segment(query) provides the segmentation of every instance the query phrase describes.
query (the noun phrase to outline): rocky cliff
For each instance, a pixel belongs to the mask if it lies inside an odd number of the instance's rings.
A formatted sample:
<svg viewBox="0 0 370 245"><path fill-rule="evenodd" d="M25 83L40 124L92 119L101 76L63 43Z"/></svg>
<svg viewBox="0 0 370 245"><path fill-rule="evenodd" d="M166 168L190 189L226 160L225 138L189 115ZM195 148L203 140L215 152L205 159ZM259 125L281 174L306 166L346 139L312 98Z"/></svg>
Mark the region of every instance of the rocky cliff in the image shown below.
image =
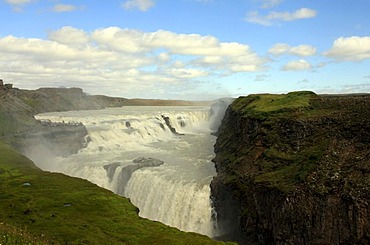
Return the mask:
<svg viewBox="0 0 370 245"><path fill-rule="evenodd" d="M77 151L84 146L84 138L87 134L86 128L82 125L53 125L39 122L35 120L34 115L42 112L57 111L91 109L98 109L111 106L118 106L124 103L126 99L88 96L80 88L44 88L36 90L22 90L15 88L8 88L2 87L0 90L0 140L10 144L15 148L25 153L27 145L34 145L44 141L48 141L48 147L54 152L58 152L58 155L67 155Z"/></svg>
<svg viewBox="0 0 370 245"><path fill-rule="evenodd" d="M214 160L218 174L211 183L212 197L217 213L218 226L224 233L223 239L231 239L244 244L370 244L370 213L369 209L370 189L370 95L320 96L310 92L297 92L283 95L253 95L238 98L229 107L222 122L215 148L216 156Z"/></svg>

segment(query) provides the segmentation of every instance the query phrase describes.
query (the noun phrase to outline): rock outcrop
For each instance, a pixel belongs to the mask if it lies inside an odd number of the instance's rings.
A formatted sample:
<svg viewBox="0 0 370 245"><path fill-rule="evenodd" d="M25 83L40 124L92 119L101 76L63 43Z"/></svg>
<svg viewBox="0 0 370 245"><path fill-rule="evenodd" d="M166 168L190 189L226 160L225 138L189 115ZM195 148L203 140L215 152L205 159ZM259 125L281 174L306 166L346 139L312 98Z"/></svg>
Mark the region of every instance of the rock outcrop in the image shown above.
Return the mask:
<svg viewBox="0 0 370 245"><path fill-rule="evenodd" d="M212 198L217 214L218 226L224 234L220 239L229 239L246 244L370 244L370 213L369 209L370 189L370 95L318 96L310 92L296 92L285 95L252 95L239 98L229 106L219 130L219 135L215 147L216 156L214 160L218 174L211 183Z"/></svg>
<svg viewBox="0 0 370 245"><path fill-rule="evenodd" d="M35 130L30 130L17 134L17 138L21 139L23 140L16 141L13 145L17 148L21 150L25 153L29 153L26 151L31 149L36 150L35 145L42 147L49 152L55 154L55 156L66 156L77 153L78 151L86 146L88 142L87 139L88 134L87 130L85 126L81 124L70 124L66 123L54 124L47 124L43 123L41 127L39 127Z"/></svg>
<svg viewBox="0 0 370 245"><path fill-rule="evenodd" d="M173 134L178 135L185 135L180 133L179 134L176 130L176 128L175 128L171 125L170 118L168 116L162 115L162 117L164 120L166 125L170 130Z"/></svg>
<svg viewBox="0 0 370 245"><path fill-rule="evenodd" d="M165 162L155 158L153 158L140 157L133 160L134 164L123 167L117 178L117 188L115 191L117 194L124 195L125 189L129 180L134 172L139 169L146 167L157 167L163 164ZM114 176L117 169L121 164L117 162L114 163L110 164L108 164L103 166L106 171L107 171L107 175L111 183L111 180L112 182Z"/></svg>

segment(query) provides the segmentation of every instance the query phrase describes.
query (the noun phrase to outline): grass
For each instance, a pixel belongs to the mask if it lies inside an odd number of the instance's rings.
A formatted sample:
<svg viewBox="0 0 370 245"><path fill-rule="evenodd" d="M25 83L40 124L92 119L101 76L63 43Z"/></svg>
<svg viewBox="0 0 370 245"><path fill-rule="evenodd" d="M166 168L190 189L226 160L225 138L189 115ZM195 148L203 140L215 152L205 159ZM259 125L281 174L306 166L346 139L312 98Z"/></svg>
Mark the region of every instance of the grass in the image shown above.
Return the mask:
<svg viewBox="0 0 370 245"><path fill-rule="evenodd" d="M218 243L205 236L194 233L186 233L159 223L138 217L138 209L130 203L128 199L114 194L87 181L66 176L61 174L44 172L38 169L31 161L0 141L0 244L216 244Z"/></svg>
<svg viewBox="0 0 370 245"><path fill-rule="evenodd" d="M295 109L304 109L308 107L311 99L317 95L312 92L308 91L301 91L297 92L291 92L287 94L266 94L250 95L246 97L241 97L234 101L232 105L232 110L242 112L246 116L263 116L261 117L271 116L272 111L273 112L281 113L285 112L290 112Z"/></svg>
<svg viewBox="0 0 370 245"><path fill-rule="evenodd" d="M258 183L267 183L268 186L275 188L287 193L293 191L296 184L304 182L309 172L314 169L323 156L329 143L328 140L319 135L315 135L311 137L319 139L314 142L314 143L299 150L293 150L288 146L283 147L287 150L279 150L272 146L266 149L264 153L264 156L261 160L262 170L260 175L256 176L255 181ZM275 141L280 147L284 145L283 140L274 139Z"/></svg>
<svg viewBox="0 0 370 245"><path fill-rule="evenodd" d="M16 126L12 121L7 114L3 112L1 106L0 107L0 136L1 136L6 133L11 132L15 132L16 128Z"/></svg>

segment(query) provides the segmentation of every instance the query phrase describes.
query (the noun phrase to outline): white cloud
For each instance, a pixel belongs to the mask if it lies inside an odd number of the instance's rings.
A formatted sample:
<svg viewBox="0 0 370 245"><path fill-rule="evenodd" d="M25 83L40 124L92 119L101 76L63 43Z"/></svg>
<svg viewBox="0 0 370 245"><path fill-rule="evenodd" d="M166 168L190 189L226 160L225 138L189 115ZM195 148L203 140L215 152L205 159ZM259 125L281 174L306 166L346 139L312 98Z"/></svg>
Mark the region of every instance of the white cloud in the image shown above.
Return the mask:
<svg viewBox="0 0 370 245"><path fill-rule="evenodd" d="M53 11L56 12L69 12L77 10L77 7L73 5L67 4L56 4L55 6L54 4Z"/></svg>
<svg viewBox="0 0 370 245"><path fill-rule="evenodd" d="M316 54L316 48L312 46L308 45L301 45L293 47L289 46L288 44L282 43L278 43L276 44L268 50L268 52L274 55L286 55L286 54L302 56L311 56Z"/></svg>
<svg viewBox="0 0 370 245"><path fill-rule="evenodd" d="M73 27L69 26L66 26L56 31L50 32L48 36L50 40L55 41L62 44L71 45L83 45L87 44L90 40L89 34L84 31L80 29L77 29Z"/></svg>
<svg viewBox="0 0 370 245"><path fill-rule="evenodd" d="M200 65L207 66L216 66L223 67L231 71L239 72L254 71L259 70L265 61L256 54L250 50L248 45L233 42L227 43L221 43L215 37L209 36L203 36L196 34L179 34L167 31L160 30L152 33L145 33L137 30L121 29L117 27L111 27L97 30L92 33L92 38L102 47L113 51L129 53L144 53L159 49L166 49L171 53L195 58Z"/></svg>
<svg viewBox="0 0 370 245"><path fill-rule="evenodd" d="M35 0L5 0L6 3L12 6L13 11L20 12L22 11L24 6L31 3L37 1Z"/></svg>
<svg viewBox="0 0 370 245"><path fill-rule="evenodd" d="M289 52L291 48L288 44L282 43L278 43L276 44L268 50L268 52L274 55L280 55L289 53Z"/></svg>
<svg viewBox="0 0 370 245"><path fill-rule="evenodd" d="M149 32L111 27L88 32L69 26L49 33L47 40L32 38L22 38L11 36L0 37L0 69L9 82L17 81L22 84L15 85L25 88L36 88L33 86L79 86L93 94L99 94L103 93L113 95L114 91L125 97L139 97L144 94L148 97L154 98L156 94L167 90L175 95L179 89L184 90L184 94L189 94L193 91L197 91L199 80L206 80L219 74L229 75L239 72L245 72L263 70L266 61L253 52L248 45L230 42L220 42L216 37L193 34L180 34L161 30L154 32Z"/></svg>
<svg viewBox="0 0 370 245"><path fill-rule="evenodd" d="M293 12L279 12L273 11L269 12L266 16L261 16L258 11L256 11L248 12L246 16L245 21L252 23L260 24L263 25L268 26L273 24L277 21L287 21L285 22L292 21L302 19L312 18L316 16L317 15L317 11L307 8L302 8Z"/></svg>
<svg viewBox="0 0 370 245"><path fill-rule="evenodd" d="M296 71L307 70L311 68L313 66L306 61L302 59L300 60L296 60L288 62L285 66L282 67L282 70L287 71Z"/></svg>
<svg viewBox="0 0 370 245"><path fill-rule="evenodd" d="M201 63L208 64L217 64L222 63L223 59L223 57L221 56L208 56L204 57L201 61Z"/></svg>
<svg viewBox="0 0 370 245"><path fill-rule="evenodd" d="M328 51L324 52L325 56L335 59L339 61L358 61L370 58L370 36L361 37L357 36L350 37L341 37L335 40L332 46Z"/></svg>
<svg viewBox="0 0 370 245"><path fill-rule="evenodd" d="M283 1L281 0L259 0L263 3L262 4L261 8L270 8L274 7L278 5Z"/></svg>
<svg viewBox="0 0 370 245"><path fill-rule="evenodd" d="M146 11L153 7L155 4L154 0L128 0L123 3L122 2L122 7L126 9L138 9L141 11Z"/></svg>
<svg viewBox="0 0 370 245"><path fill-rule="evenodd" d="M178 78L187 78L185 79L197 78L209 75L208 72L202 70L196 69L191 69L177 68L173 68L168 70L171 75Z"/></svg>
<svg viewBox="0 0 370 245"><path fill-rule="evenodd" d="M158 56L159 61L164 62L169 62L171 60L171 56L167 53L160 53Z"/></svg>
<svg viewBox="0 0 370 245"><path fill-rule="evenodd" d="M293 47L290 49L290 53L293 54L301 56L311 56L316 54L316 48L312 46L308 45L298 45L300 46Z"/></svg>
<svg viewBox="0 0 370 245"><path fill-rule="evenodd" d="M20 5L27 4L33 2L33 0L5 0L6 3L13 5Z"/></svg>

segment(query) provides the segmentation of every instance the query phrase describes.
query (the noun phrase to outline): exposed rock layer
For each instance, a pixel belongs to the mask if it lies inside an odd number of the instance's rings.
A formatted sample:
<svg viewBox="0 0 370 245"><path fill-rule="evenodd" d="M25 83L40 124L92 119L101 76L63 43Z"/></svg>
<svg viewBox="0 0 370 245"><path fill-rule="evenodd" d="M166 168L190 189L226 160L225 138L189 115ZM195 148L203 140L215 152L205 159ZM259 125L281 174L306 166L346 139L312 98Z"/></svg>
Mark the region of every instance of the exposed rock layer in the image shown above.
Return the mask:
<svg viewBox="0 0 370 245"><path fill-rule="evenodd" d="M223 120L215 147L216 156L214 160L218 174L211 183L212 197L218 216L218 225L224 233L224 238L238 241L242 244L262 243L267 244L370 244L370 213L369 209L370 191L370 95L344 96L320 96L307 92L298 92L280 96L270 95L253 95L237 99L228 109Z"/></svg>
<svg viewBox="0 0 370 245"><path fill-rule="evenodd" d="M22 90L14 88L0 90L0 140L8 143L17 149L23 152L27 145L38 144L43 141L47 141L49 148L60 155L67 155L77 151L84 146L84 138L87 134L86 128L82 125L61 124L57 125L53 124L41 123L35 120L34 115L42 112L76 110L101 109L106 107L121 106L128 100L123 98L111 98L104 96L94 96L86 95L80 88L43 88L36 90Z"/></svg>

